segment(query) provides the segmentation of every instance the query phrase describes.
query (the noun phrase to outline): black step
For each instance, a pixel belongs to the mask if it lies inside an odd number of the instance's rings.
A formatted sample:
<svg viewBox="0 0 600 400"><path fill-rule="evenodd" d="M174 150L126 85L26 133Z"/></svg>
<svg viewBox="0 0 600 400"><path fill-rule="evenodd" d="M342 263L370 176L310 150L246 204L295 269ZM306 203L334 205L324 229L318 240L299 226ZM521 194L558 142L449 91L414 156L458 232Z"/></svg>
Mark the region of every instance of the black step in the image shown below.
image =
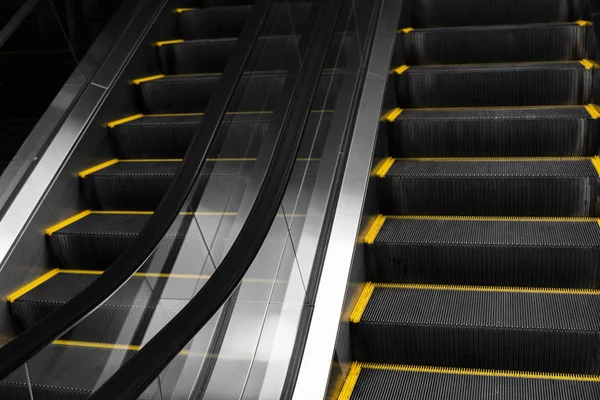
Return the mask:
<svg viewBox="0 0 600 400"><path fill-rule="evenodd" d="M492 0L484 2L477 0L445 1L431 0L415 0L410 3L410 26L422 28L427 27L483 25L522 24L557 22L568 22L582 19L584 0L567 0L563 1L551 0Z"/></svg>
<svg viewBox="0 0 600 400"><path fill-rule="evenodd" d="M94 209L107 210L154 210L159 203L177 174L181 161L151 160L113 160L100 169L83 175L82 184L86 197ZM246 181L255 166L255 159L247 158L245 159L209 159L203 169L193 197L198 210L219 210L236 213L246 187ZM315 177L319 159L299 159L290 182L291 187L300 186L304 178L306 185Z"/></svg>
<svg viewBox="0 0 600 400"><path fill-rule="evenodd" d="M134 355L137 348L133 347L93 344L86 342L59 341L43 349L27 363L27 373L23 366L0 381L0 398L14 400L30 400L29 381L34 399L84 400L89 398L99 386L117 371L120 366ZM200 368L204 359L202 355L196 357L192 355L182 354L175 357L161 376L160 385L157 380L150 384L139 398L145 400L170 397L174 390L177 382L186 363L191 363L191 368Z"/></svg>
<svg viewBox="0 0 600 400"><path fill-rule="evenodd" d="M435 398L441 400L473 399L490 400L511 400L518 399L541 400L592 400L600 397L600 382L597 377L559 374L546 374L524 373L516 371L494 371L415 366L362 363L355 363L351 370L352 376L347 378L344 389L348 395L339 400L406 400Z"/></svg>
<svg viewBox="0 0 600 400"><path fill-rule="evenodd" d="M129 159L134 158L183 158L193 136L198 130L203 119L203 115L177 115L163 116L143 115L139 114L133 119L122 123L110 124L109 135L113 143L117 157ZM264 113L230 113L226 115L220 129L220 134L227 132L224 140L221 146L217 146L211 157L231 158L240 157L256 157L267 132L272 116L271 112ZM299 152L299 158L320 157L333 113L326 111L313 111L310 116L305 130L303 143Z"/></svg>
<svg viewBox="0 0 600 400"><path fill-rule="evenodd" d="M368 279L377 282L402 282L436 284L587 288L600 288L600 227L597 219L512 218L426 217L379 216L371 227L370 233L365 240L367 244L365 250Z"/></svg>
<svg viewBox="0 0 600 400"><path fill-rule="evenodd" d="M400 30L395 52L403 54L403 65L490 63L541 61L578 60L586 58L586 40L589 27L585 22L520 25L482 26Z"/></svg>
<svg viewBox="0 0 600 400"><path fill-rule="evenodd" d="M399 108L510 106L545 105L578 105L591 103L591 87L595 64L588 61L574 62L549 62L506 64L471 64L447 66L428 66L404 67L396 70L395 83L397 100Z"/></svg>
<svg viewBox="0 0 600 400"><path fill-rule="evenodd" d="M497 158L387 159L377 181L379 205L381 211L386 214L502 216L543 216L594 217L600 215L600 158L521 158L513 159Z"/></svg>
<svg viewBox="0 0 600 400"><path fill-rule="evenodd" d="M567 156L591 156L597 154L600 143L598 134L600 123L596 106L579 106L519 107L496 108L414 109L397 110L387 123L386 130L390 155L394 157L454 157Z"/></svg>
<svg viewBox="0 0 600 400"><path fill-rule="evenodd" d="M201 74L197 75L183 75L165 76L159 75L149 80L135 81L137 90L146 112L151 114L162 113L172 113L203 112L208 104L216 89L221 76L220 74ZM237 87L229 109L233 111L262 111L273 110L275 105L280 99L280 94L287 74L283 72L256 72L244 74ZM313 110L333 109L335 94L341 81L341 73L332 71L325 71L320 79L313 105Z"/></svg>
<svg viewBox="0 0 600 400"><path fill-rule="evenodd" d="M416 285L377 285L372 288L367 284L365 290L373 291L362 313L356 309L351 329L354 358L359 361L398 364L413 364L463 368L551 372L597 375L600 371L600 342L596 339L600 333L600 314L593 311L600 309L600 291L570 291L482 287L459 287Z"/></svg>

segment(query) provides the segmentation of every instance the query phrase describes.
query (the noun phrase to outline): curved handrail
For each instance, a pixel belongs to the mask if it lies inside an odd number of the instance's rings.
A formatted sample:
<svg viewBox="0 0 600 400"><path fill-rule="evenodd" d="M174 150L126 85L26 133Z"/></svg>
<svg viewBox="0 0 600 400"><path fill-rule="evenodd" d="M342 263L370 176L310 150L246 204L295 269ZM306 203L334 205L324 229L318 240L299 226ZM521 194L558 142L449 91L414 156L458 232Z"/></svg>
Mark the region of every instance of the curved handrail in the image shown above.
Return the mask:
<svg viewBox="0 0 600 400"><path fill-rule="evenodd" d="M280 126L274 128L280 130L272 157L265 177L245 223L223 261L203 287L182 310L90 397L90 400L112 399L117 400L135 399L153 382L169 363L213 316L229 297L240 283L262 245L276 216L288 185L303 136L304 129L309 116L319 80L322 73L343 0L326 0L322 6L316 22L317 32L312 35L305 57L305 61L301 66L295 88L299 88L297 93L293 93L290 104L279 104L284 110Z"/></svg>
<svg viewBox="0 0 600 400"><path fill-rule="evenodd" d="M232 54L224 70L218 87L206 110L202 125L197 131L185 155L181 166L174 180L153 214L145 225L132 245L101 275L86 288L61 307L32 326L4 346L0 348L0 379L4 378L57 338L72 328L114 294L147 260L161 241L184 205L197 179L214 142L223 118L261 31L274 0L257 0Z"/></svg>

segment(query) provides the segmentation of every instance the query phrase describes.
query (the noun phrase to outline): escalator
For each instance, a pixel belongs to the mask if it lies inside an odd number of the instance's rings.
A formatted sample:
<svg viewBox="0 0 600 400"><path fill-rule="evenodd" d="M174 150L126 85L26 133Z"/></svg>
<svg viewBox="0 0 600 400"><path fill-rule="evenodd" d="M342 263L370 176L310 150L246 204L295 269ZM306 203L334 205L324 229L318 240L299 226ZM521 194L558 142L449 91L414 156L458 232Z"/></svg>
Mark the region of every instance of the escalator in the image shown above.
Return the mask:
<svg viewBox="0 0 600 400"><path fill-rule="evenodd" d="M89 127L87 135L103 131L112 146L112 155L99 160L96 154L91 155L86 167L78 172L80 190L79 211L45 229L48 250L46 272L16 288L7 298L13 324L20 330L29 328L59 308L90 284L130 246L165 194L199 125L246 20L252 12L252 3L229 1L191 4L183 1L179 5L172 2L157 20L169 34L161 41L143 44L142 58L133 59L132 64L143 64L149 75L136 78L114 90L125 102L116 112L108 101L103 107L111 111L98 114L118 116ZM177 251L195 241L189 239L195 223L201 227L201 239L227 240L250 176L256 162L289 68L299 64L299 32L314 10L313 3L297 1L284 10L284 2L273 5L266 22L269 35L259 37L260 56L248 61L252 69L243 75L231 102L235 111L228 112L220 129L227 131L219 152L211 154L201 175L199 206L181 213L151 258L160 262L148 262L119 290L74 329L41 351L24 366L0 381L0 399L85 399L181 310L211 275L199 259L175 260ZM324 135L316 135L329 124L332 96L326 96L339 81L338 71L331 69L320 79L305 133L311 139L299 151L297 173L290 179L302 181L313 177ZM195 361L188 350L184 356L176 357L160 381L149 386L141 398L169 399L181 371ZM200 369L204 357L198 356L195 369Z"/></svg>
<svg viewBox="0 0 600 400"><path fill-rule="evenodd" d="M600 109L594 102L598 73L593 32L586 2L577 0L499 1L448 1L406 0L397 37L389 85L393 100L382 117L380 135L386 135L387 155L373 170L380 214L373 218L363 238L367 280L349 317L353 362L338 399L594 399L600 397L599 322L600 294L600 231L599 227L600 161L597 157Z"/></svg>

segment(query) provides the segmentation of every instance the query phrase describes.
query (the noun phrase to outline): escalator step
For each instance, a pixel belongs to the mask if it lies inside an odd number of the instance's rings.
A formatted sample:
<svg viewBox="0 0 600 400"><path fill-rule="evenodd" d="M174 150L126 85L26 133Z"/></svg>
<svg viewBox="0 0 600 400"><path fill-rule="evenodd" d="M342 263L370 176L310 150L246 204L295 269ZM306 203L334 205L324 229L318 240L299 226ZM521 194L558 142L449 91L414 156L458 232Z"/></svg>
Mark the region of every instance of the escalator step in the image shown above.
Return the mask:
<svg viewBox="0 0 600 400"><path fill-rule="evenodd" d="M518 399L541 400L591 400L600 397L600 378L596 376L584 376L578 375L526 373L515 371L496 371L385 364L355 363L351 369L338 400L406 400L435 398L441 400L471 399L490 400L511 400Z"/></svg>
<svg viewBox="0 0 600 400"><path fill-rule="evenodd" d="M134 82L146 112L153 114L160 113L172 113L203 112L208 104L217 87L221 74L199 74L197 75L175 75L171 76L157 75L152 77L142 78ZM280 99L279 97L287 74L283 72L257 72L245 74L238 84L229 109L239 111L258 111L273 110L275 105ZM315 99L312 106L313 110L333 109L334 96L341 81L341 73L333 71L324 72L319 82ZM330 88L332 93L328 94Z"/></svg>
<svg viewBox="0 0 600 400"><path fill-rule="evenodd" d="M405 30L400 30L395 52L404 56L403 63L408 65L490 63L539 61L578 60L586 58L586 39L590 26L585 21L577 23L563 23L520 25L478 26Z"/></svg>
<svg viewBox="0 0 600 400"><path fill-rule="evenodd" d="M351 317L351 332L354 358L358 361L403 364L414 364L461 368L554 372L573 374L600 374L600 361L597 356L600 346L597 338L600 333L600 314L593 312L600 307L600 290L544 289L393 284L365 284L365 290Z"/></svg>
<svg viewBox="0 0 600 400"><path fill-rule="evenodd" d="M202 114L177 114L162 116L138 114L135 119L117 124L113 123L109 124L109 135L114 145L117 158L182 158L186 151L195 133L199 128L203 118ZM220 129L220 134L227 132L223 142L211 156L227 158L244 157L256 157L267 132L272 113L228 113L225 117ZM333 112L312 111L305 130L303 144L299 152L299 158L320 157Z"/></svg>
<svg viewBox="0 0 600 400"><path fill-rule="evenodd" d="M142 228L147 222L152 212L114 211L88 211L80 213L47 229L46 233L54 261L54 266L67 269L103 270L109 266L131 245ZM222 212L227 205L223 204L219 209L212 211L188 212L179 214L150 258L139 271L146 272L164 272L164 268L174 265L174 270L179 273L197 274L199 266L209 254L208 246L210 246L210 255L213 260L219 261L236 218L236 212ZM288 228L282 214L278 214L269 234L269 241L286 240ZM304 214L295 214L287 213L287 217L295 215L302 222ZM301 228L302 224L298 222L297 227ZM189 260L189 255L193 256L193 260Z"/></svg>
<svg viewBox="0 0 600 400"><path fill-rule="evenodd" d="M386 129L390 154L394 157L466 157L547 156L591 156L597 154L600 143L597 133L600 129L599 113L595 105L582 106L514 107L502 108L408 109L394 111L396 116L389 119Z"/></svg>
<svg viewBox="0 0 600 400"><path fill-rule="evenodd" d="M0 398L14 400L30 400L29 382L34 399L84 400L89 398L100 385L116 372L121 365L133 356L140 347L116 344L67 341L57 341L42 350L27 362L27 374L24 367L18 369L0 381ZM176 386L183 369L187 368L186 363L190 363L192 368L200 369L204 359L203 355L197 355L189 352L177 355L161 375L160 383L154 380L138 399L146 400L170 398Z"/></svg>
<svg viewBox="0 0 600 400"><path fill-rule="evenodd" d="M91 169L89 173L81 172L83 190L87 198L95 209L114 210L155 210L177 173L182 160L115 160L100 165L98 170ZM197 211L217 210L226 203L225 211L235 212L238 208L246 187L246 180L254 168L256 159L252 158L223 159L207 159L193 198ZM318 165L318 159L299 159L292 176L290 183L292 187L300 185L303 178L307 181L316 176Z"/></svg>
<svg viewBox="0 0 600 400"><path fill-rule="evenodd" d="M468 64L462 65L401 67L395 70L395 83L398 106L402 108L444 107L520 106L535 105L569 105L588 104L591 100L591 90L593 75L597 65L587 60L582 61L499 64Z"/></svg>
<svg viewBox="0 0 600 400"><path fill-rule="evenodd" d="M367 279L379 282L390 282L511 286L586 288L600 288L600 227L597 220L592 218L532 218L473 217L379 216L374 219L365 239L366 249Z"/></svg>
<svg viewBox="0 0 600 400"><path fill-rule="evenodd" d="M386 159L382 164L377 182L379 209L386 214L504 216L546 216L591 217L600 215L600 158L593 157L553 158L458 158Z"/></svg>
<svg viewBox="0 0 600 400"><path fill-rule="evenodd" d="M524 24L554 22L569 22L582 19L584 0L530 0L526 1L518 0L491 0L484 3L478 0L446 1L442 2L435 0L413 0L410 9L411 26L420 28L431 27L514 24Z"/></svg>

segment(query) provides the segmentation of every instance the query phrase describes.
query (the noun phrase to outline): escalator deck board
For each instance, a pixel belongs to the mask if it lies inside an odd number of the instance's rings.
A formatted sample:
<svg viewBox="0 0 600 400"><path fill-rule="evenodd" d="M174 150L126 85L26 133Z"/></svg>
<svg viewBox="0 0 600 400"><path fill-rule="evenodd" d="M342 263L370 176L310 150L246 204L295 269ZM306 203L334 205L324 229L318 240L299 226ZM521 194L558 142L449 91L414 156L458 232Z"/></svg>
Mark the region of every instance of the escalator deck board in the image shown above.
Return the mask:
<svg viewBox="0 0 600 400"><path fill-rule="evenodd" d="M440 368L432 367L372 364L363 363L354 365L351 371L352 377L347 378L343 391L337 400L400 400L436 398L442 400L472 399L491 400L509 400L520 399L543 400L591 400L600 397L600 378L593 376L581 376L538 374L525 374L517 372L506 372Z"/></svg>

